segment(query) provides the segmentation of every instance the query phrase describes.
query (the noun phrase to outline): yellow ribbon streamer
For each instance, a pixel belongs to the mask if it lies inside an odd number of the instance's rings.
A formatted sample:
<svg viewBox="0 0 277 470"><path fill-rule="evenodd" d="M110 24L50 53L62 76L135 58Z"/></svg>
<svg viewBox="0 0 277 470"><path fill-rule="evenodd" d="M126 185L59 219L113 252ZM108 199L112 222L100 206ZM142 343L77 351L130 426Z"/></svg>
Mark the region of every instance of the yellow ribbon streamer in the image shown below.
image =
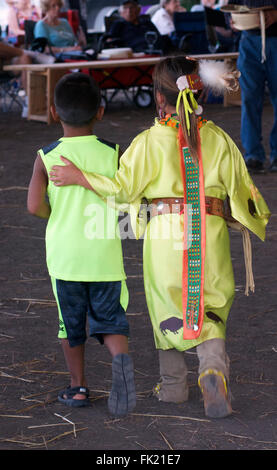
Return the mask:
<svg viewBox="0 0 277 470"><path fill-rule="evenodd" d="M188 130L188 135L190 135L190 125L189 114L191 114L194 110L198 108L198 104L194 97L193 93L190 89L186 88L185 89L180 91L177 99L176 108L177 114L179 114L179 110L181 99L182 98L183 98L183 102L185 113L187 132ZM190 99L192 105L192 109L188 101L188 95Z"/></svg>

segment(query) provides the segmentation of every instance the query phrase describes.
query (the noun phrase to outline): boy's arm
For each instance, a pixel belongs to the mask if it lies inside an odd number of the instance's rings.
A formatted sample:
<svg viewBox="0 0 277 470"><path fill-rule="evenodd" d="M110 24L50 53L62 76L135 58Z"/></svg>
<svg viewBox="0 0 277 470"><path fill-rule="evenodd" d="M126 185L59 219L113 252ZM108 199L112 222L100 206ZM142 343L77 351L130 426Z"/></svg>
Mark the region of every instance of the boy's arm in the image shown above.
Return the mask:
<svg viewBox="0 0 277 470"><path fill-rule="evenodd" d="M27 205L28 211L32 214L42 218L49 218L51 211L50 205L46 202L46 193L48 182L48 178L46 170L44 165L40 156L38 155L35 161L33 171L32 177L30 182L28 192Z"/></svg>

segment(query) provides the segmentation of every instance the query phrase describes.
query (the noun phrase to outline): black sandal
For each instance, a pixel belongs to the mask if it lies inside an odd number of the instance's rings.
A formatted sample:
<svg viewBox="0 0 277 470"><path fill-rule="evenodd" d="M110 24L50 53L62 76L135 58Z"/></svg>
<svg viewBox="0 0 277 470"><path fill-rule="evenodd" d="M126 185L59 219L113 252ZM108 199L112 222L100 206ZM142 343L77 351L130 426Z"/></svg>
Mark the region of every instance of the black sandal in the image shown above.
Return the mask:
<svg viewBox="0 0 277 470"><path fill-rule="evenodd" d="M89 395L89 389L85 387L79 386L81 387L74 387L68 386L66 389L61 391L58 395L58 400L62 403L68 406L75 407L80 407L87 406L90 404ZM79 394L84 395L84 399L76 399L72 398L77 394Z"/></svg>

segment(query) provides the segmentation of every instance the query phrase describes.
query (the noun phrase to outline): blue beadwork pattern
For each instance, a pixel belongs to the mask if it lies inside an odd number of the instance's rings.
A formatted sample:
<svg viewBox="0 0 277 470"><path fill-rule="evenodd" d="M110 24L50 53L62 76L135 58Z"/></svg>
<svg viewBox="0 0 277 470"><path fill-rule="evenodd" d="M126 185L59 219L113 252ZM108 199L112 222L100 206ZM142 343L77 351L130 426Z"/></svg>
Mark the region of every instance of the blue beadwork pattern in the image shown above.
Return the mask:
<svg viewBox="0 0 277 470"><path fill-rule="evenodd" d="M191 228L188 232L188 279L187 304L185 314L187 327L196 330L198 329L199 308L200 304L201 284L201 222L200 199L199 176L199 167L195 165L190 155L188 148L183 148L184 161L186 178L186 202L191 220Z"/></svg>

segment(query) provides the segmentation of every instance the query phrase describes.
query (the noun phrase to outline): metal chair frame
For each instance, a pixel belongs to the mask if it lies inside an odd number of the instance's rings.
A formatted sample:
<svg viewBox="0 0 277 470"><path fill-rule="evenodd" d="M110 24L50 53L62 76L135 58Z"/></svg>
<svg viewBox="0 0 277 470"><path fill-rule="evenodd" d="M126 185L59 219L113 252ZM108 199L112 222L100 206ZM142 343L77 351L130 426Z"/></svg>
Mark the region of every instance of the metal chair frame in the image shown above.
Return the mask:
<svg viewBox="0 0 277 470"><path fill-rule="evenodd" d="M19 95L20 88L19 84L19 80L14 76L8 72L0 72L0 109L4 112L10 112L14 104L18 106L22 109L24 104L23 101Z"/></svg>

